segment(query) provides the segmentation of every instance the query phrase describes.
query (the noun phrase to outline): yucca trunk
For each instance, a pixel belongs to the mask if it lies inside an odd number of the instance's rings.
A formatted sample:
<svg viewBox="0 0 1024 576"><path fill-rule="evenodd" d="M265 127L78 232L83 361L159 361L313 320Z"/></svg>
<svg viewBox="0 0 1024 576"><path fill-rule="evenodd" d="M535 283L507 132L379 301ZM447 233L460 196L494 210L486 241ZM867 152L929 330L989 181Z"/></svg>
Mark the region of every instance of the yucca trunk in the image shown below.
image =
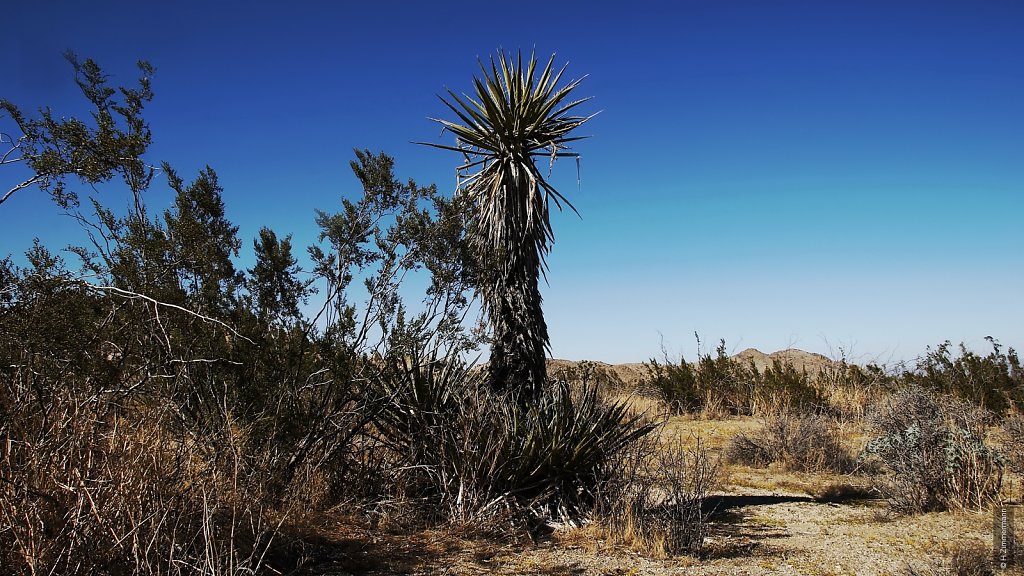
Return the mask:
<svg viewBox="0 0 1024 576"><path fill-rule="evenodd" d="M515 277L496 284L490 284L492 294L483 292L484 305L493 331L489 367L489 381L491 388L497 392L515 390L524 395L523 400L537 398L547 380L546 357L549 341L546 323L543 316L538 270L535 266L532 270L521 270Z"/></svg>

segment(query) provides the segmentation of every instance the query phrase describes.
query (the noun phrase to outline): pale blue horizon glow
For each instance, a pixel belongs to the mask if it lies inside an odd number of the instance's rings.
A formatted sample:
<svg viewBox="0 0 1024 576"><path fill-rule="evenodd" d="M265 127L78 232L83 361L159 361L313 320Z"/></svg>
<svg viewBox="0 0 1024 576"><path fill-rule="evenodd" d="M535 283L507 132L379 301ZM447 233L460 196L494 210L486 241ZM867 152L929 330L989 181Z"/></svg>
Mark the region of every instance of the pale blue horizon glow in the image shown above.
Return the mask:
<svg viewBox="0 0 1024 576"><path fill-rule="evenodd" d="M635 363L659 355L663 339L668 352L695 358L694 331L708 350L724 337L730 350L796 348L863 361L910 359L946 339L986 351L986 335L1018 349L1024 346L1024 64L1024 3L1006 0L989 2L649 2L516 5L529 20L481 3L319 3L303 10L274 3L153 5L123 2L53 5L21 2L5 10L10 29L0 38L0 95L27 109L49 104L57 113L82 114L82 103L61 54L66 48L99 61L117 83L133 83L135 59L148 59L157 69L148 117L154 134L151 160L167 160L187 179L208 163L220 176L229 217L240 227L245 263L260 226L293 236L296 248L315 243L314 209L337 211L340 196L359 193L348 166L354 147L386 152L396 158L396 175L451 191L458 157L411 143L440 139L438 127L426 119L448 113L435 96L447 87L468 91L477 61L499 48L557 54L571 78L587 75L579 94L595 97L586 111L601 113L583 129L581 187L572 161L555 165L553 180L583 215L558 214L544 298L554 357ZM36 190L23 190L0 207L0 256L25 251L35 235L53 249L75 240L75 225ZM171 202L165 186L156 185L150 200L156 210ZM127 202L114 188L100 188L102 202ZM1 167L2 193L16 177Z"/></svg>

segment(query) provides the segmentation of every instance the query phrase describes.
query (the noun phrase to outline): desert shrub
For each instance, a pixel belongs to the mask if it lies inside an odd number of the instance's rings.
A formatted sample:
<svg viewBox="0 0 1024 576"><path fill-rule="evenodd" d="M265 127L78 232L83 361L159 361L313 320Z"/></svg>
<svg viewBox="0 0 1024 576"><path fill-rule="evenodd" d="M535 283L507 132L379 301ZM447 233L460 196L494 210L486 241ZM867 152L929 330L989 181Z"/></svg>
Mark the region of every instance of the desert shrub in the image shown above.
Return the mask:
<svg viewBox="0 0 1024 576"><path fill-rule="evenodd" d="M700 554L707 531L709 511L704 501L718 481L718 462L711 459L699 440L690 448L682 437L675 436L663 441L650 437L647 441L635 443L630 450L620 453L617 467L621 472L603 485L597 508L597 516L609 540L626 544L638 551L655 557L671 557L683 554L696 556Z"/></svg>
<svg viewBox="0 0 1024 576"><path fill-rule="evenodd" d="M732 414L745 414L750 412L751 399L753 395L753 379L748 367L728 356L724 340L720 340L714 356L708 353L698 355L697 363L689 363L681 356L678 361L671 360L666 351L662 351L663 361L652 360L644 365L647 373L642 385L654 392L674 414L699 413L712 418Z"/></svg>
<svg viewBox="0 0 1024 576"><path fill-rule="evenodd" d="M682 357L674 362L663 349L661 361L654 359L644 364L647 374L642 383L657 395L674 414L700 413L709 418L715 418L731 415L750 415L774 412L781 405L796 406L803 410L818 409L824 405L810 376L804 370L798 370L790 363L776 359L761 372L753 363L746 364L727 355L725 340L720 340L714 354L707 353L699 355L697 363L689 363Z"/></svg>
<svg viewBox="0 0 1024 576"><path fill-rule="evenodd" d="M365 178L366 196L338 217L320 214L330 248L314 250L321 277L330 288L321 323L303 318L297 305L309 294L286 242L263 230L249 279L231 263L241 243L226 216L214 173L207 169L188 187L165 165L175 207L153 219L138 204L122 217L94 203L95 221L82 220L102 240L90 249L72 249L87 274L69 271L61 259L37 244L26 256L27 268L0 260L0 574L48 573L59 574L230 574L292 570L295 565L270 565L272 542L287 540L285 519L297 514L322 512L340 504L379 501L388 461L367 428L383 401L367 386L380 364L371 351L400 353L407 342L439 341L452 350L464 350L464 333L459 330L461 282L437 280L430 290L435 305L422 315L405 317L394 276L441 252L422 245L445 243L429 214L415 210L415 221L402 233L375 226L403 209L411 213L430 191L409 185L369 181L392 176L390 158L366 153L354 168ZM355 275L365 279L370 301L359 320L345 289ZM425 263L440 274L444 262Z"/></svg>
<svg viewBox="0 0 1024 576"><path fill-rule="evenodd" d="M522 403L485 385L481 374L451 357L440 360L416 354L399 362L392 362L376 381L385 403L373 421L382 441L395 456L393 485L411 500L416 500L439 520L463 523L489 519L494 513L514 514L530 523L555 518L575 519L592 507L597 488L610 475L617 473L612 464L617 454L653 430L653 426L627 414L625 405L602 403L595 385L582 385L574 390L566 383L552 383L534 402Z"/></svg>
<svg viewBox="0 0 1024 576"><path fill-rule="evenodd" d="M77 280L51 253L38 246L29 254L30 269L4 268L0 314L0 526L0 574L228 574L267 571L281 523L299 504L324 495L295 490L309 479L320 436L314 433L310 450L284 441L290 437L271 432L284 426L301 426L304 418L278 422L274 413L254 409L237 391L255 378L246 346L231 343L228 336L247 341L224 324L125 290L125 295ZM303 473L290 479L283 473L290 461ZM280 405L294 401L294 395L277 396ZM322 478L331 475L329 467L317 472Z"/></svg>
<svg viewBox="0 0 1024 576"><path fill-rule="evenodd" d="M773 413L783 406L788 406L803 412L821 409L824 403L806 370L798 370L791 362L783 362L775 357L762 373L752 363L748 369L752 383L752 392L748 400L750 414Z"/></svg>
<svg viewBox="0 0 1024 576"><path fill-rule="evenodd" d="M642 384L655 393L673 413L678 414L696 411L702 408L704 398L699 392L696 372L693 366L681 358L677 363L665 358L662 363L652 358L645 366L647 374Z"/></svg>
<svg viewBox="0 0 1024 576"><path fill-rule="evenodd" d="M1005 419L1001 426L1004 440L1002 444L1002 451L1006 459L1007 465L1013 470L1019 473L1024 471L1024 416L1016 414Z"/></svg>
<svg viewBox="0 0 1024 576"><path fill-rule="evenodd" d="M696 367L698 378L698 388L702 398L702 409L715 407L716 411L725 414L711 414L717 416L728 414L750 414L756 385L756 378L752 377L749 367L731 358L726 351L726 344L724 340L720 340L714 355L706 354L700 357Z"/></svg>
<svg viewBox="0 0 1024 576"><path fill-rule="evenodd" d="M3 371L0 387L0 444L5 447L0 470L0 574L43 573L68 574L231 574L260 569L279 527L263 489L262 475L248 463L247 429L226 415L219 428L200 431L182 427L178 409L171 403L141 397L121 387L105 390L102 386L114 383L101 380L94 389L89 379L99 374L65 373L59 381L51 371L62 359L37 355L33 358L15 355L19 361Z"/></svg>
<svg viewBox="0 0 1024 576"><path fill-rule="evenodd" d="M726 461L730 463L754 467L766 467L775 461L775 457L766 441L758 436L753 436L741 433L730 440L723 454Z"/></svg>
<svg viewBox="0 0 1024 576"><path fill-rule="evenodd" d="M854 469L855 461L843 443L840 430L835 422L822 415L799 413L789 409L784 409L775 415L764 420L761 428L753 436L742 433L733 438L727 446L724 455L728 462L757 467L765 467L774 463L780 463L788 469L796 471L827 471L845 473Z"/></svg>
<svg viewBox="0 0 1024 576"><path fill-rule="evenodd" d="M893 390L896 378L880 365L872 363L865 366L849 363L844 358L822 368L817 375L815 384L823 401L836 416L844 420L862 420L870 406L881 400L883 396Z"/></svg>
<svg viewBox="0 0 1024 576"><path fill-rule="evenodd" d="M878 497L877 489L871 485L856 485L845 482L834 482L818 486L809 493L819 502L838 503L852 501L861 501L874 499Z"/></svg>
<svg viewBox="0 0 1024 576"><path fill-rule="evenodd" d="M291 239L262 228L254 242L255 267L244 271L235 267L244 243L228 216L215 170L207 167L188 183L167 163L155 168L145 154L153 138L142 112L152 97L152 66L141 61L138 87L114 87L96 63L67 55L91 113L82 120L45 110L35 117L0 99L9 159L34 172L23 186L34 183L82 226L87 245L67 248L76 259L73 272L39 243L26 255L26 269L0 259L0 574L238 574L291 572L296 566L269 566L266 557L288 514L322 513L341 504L380 504L383 495L400 493L449 520L485 517L498 507L531 518L578 515L592 505L597 487L614 475L613 458L652 427L626 414L624 405L602 403L588 373L577 388L556 384L533 401L482 390L478 376L453 359L484 337L466 326L472 291L491 290L479 280L493 275L488 258L475 258L466 234L472 200L441 197L435 187L395 178L392 157L357 150L351 166L363 189L360 198L342 199L338 213L317 212L318 243L306 250L314 267L306 274L292 255ZM418 314L404 307L402 280L419 272L430 277ZM174 199L164 211L145 206L152 190L165 183ZM98 189L106 185L131 194L104 207ZM324 296L311 318L302 313L315 284ZM423 348L451 353L444 361L424 361ZM75 188L95 190L83 210ZM523 383L495 381L514 389Z"/></svg>
<svg viewBox="0 0 1024 576"><path fill-rule="evenodd" d="M1012 407L1021 405L1024 400L1024 370L1015 349L1010 348L1004 353L1000 344L992 338L986 338L993 350L984 357L969 350L961 342L959 356L953 357L951 343L947 341L928 351L924 357L918 360L914 369L905 371L901 378L905 384L918 386L938 392L950 394L966 400L997 414L1002 414Z"/></svg>
<svg viewBox="0 0 1024 576"><path fill-rule="evenodd" d="M1003 458L985 443L985 428L991 421L991 414L965 401L912 386L899 392L872 408L867 420L868 428L874 437L865 448L864 457L877 456L893 475L886 491L892 507L900 512L921 512L954 508L982 508L998 494L1002 479Z"/></svg>

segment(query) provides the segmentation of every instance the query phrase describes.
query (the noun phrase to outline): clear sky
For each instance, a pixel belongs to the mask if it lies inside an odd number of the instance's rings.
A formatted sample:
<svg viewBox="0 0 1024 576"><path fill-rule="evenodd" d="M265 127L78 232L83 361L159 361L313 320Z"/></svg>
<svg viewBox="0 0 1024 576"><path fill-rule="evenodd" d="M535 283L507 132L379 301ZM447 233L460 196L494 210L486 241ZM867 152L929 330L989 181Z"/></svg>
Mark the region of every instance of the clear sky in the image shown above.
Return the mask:
<svg viewBox="0 0 1024 576"><path fill-rule="evenodd" d="M305 246L315 241L314 208L332 211L359 188L347 165L356 146L394 155L398 176L453 189L456 156L410 142L440 139L438 127L426 119L447 113L435 96L447 87L468 91L477 60L499 49L556 53L573 77L588 75L579 92L594 97L588 111L602 111L583 131L582 187L577 189L575 164L556 165L554 181L583 215L557 215L545 305L555 357L626 362L657 355L663 338L668 351L694 357L694 331L711 346L722 337L733 351L749 347L770 351L792 346L828 354L843 349L858 359L910 358L946 339L982 347L986 335L1021 349L1024 340L1024 1L853 1L499 2L96 2L16 2L5 8L0 44L0 95L28 109L50 104L57 113L81 114L83 105L61 52L69 48L104 65L115 83L134 83L134 61L145 58L158 68L148 117L155 138L150 161L169 160L185 178L209 163L220 175L229 217L238 224L250 259L252 238L263 224ZM73 240L75 225L36 190L23 190L0 208L0 253L21 253L36 235L53 248ZM2 193L17 176L0 167ZM162 190L150 198L157 209L171 202ZM112 191L100 199L116 204L125 200Z"/></svg>

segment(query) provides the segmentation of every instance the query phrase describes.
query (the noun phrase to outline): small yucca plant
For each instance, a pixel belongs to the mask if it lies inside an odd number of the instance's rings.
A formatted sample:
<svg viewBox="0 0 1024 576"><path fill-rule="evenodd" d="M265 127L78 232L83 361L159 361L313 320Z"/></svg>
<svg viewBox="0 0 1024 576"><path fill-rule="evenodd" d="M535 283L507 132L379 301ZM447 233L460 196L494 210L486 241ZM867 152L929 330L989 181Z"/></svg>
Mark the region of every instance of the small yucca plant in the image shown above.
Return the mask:
<svg viewBox="0 0 1024 576"><path fill-rule="evenodd" d="M475 373L453 359L418 361L415 354L412 361L395 362L379 376L378 388L386 399L374 425L397 458L398 483L449 520L461 522L484 519L495 511L513 508L531 517L576 516L592 505L595 490L609 473L613 458L637 439L650 432L654 427L628 414L623 404L603 404L593 386L575 392L564 384L553 387L525 409L509 395L494 393Z"/></svg>

